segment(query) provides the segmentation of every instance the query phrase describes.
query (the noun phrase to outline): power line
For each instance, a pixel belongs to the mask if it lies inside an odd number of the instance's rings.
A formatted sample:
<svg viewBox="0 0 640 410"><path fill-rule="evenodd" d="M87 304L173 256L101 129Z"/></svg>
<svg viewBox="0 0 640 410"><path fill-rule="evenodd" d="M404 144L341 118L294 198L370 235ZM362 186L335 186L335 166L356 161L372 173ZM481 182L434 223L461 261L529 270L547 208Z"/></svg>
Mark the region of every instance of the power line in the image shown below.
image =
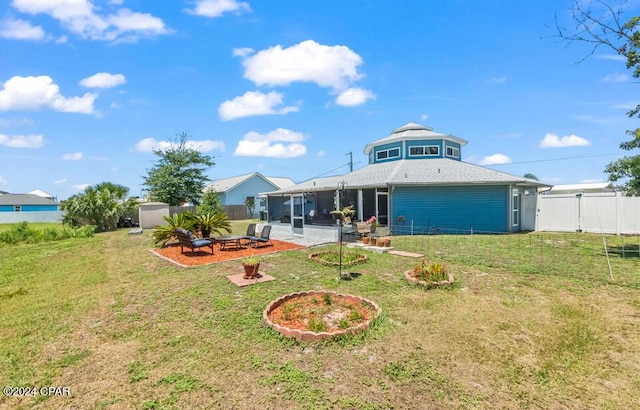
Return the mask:
<svg viewBox="0 0 640 410"><path fill-rule="evenodd" d="M600 157L619 155L619 154L612 153L610 154L603 154L587 156L581 156L567 157L551 159L524 161L506 163L498 164L486 165L489 166L498 166L507 165L524 164L531 163L546 162L559 161L575 159L593 158Z"/></svg>

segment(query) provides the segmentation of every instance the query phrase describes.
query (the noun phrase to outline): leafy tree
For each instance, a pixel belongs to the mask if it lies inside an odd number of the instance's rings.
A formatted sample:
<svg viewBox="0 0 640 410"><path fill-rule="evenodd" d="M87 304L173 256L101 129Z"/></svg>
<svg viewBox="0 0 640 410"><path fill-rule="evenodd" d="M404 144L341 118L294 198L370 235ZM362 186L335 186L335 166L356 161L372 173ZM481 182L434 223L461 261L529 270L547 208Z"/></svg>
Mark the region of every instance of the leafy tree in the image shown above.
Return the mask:
<svg viewBox="0 0 640 410"><path fill-rule="evenodd" d="M153 150L159 159L143 178L149 196L151 200L163 202L176 206L184 202L200 203L201 193L208 178L204 176L204 172L210 167L214 165L212 158L188 146L188 134L183 132L176 135L177 140L172 143L170 148L166 150Z"/></svg>
<svg viewBox="0 0 640 410"><path fill-rule="evenodd" d="M626 58L626 69L632 69L633 78L640 78L640 16L635 16L623 22L623 7L626 2L619 6L612 6L602 1L583 3L577 0L571 9L575 26L572 30L561 27L556 20L556 27L558 31L558 37L570 43L578 41L589 43L594 47L586 58L594 53L598 48L603 46L611 49L618 55ZM640 195L640 154L623 157L608 164L605 168L605 172L609 174L609 180L613 182L622 182L622 187L628 195ZM640 148L640 127L626 132L632 138L620 144L621 149L629 151ZM626 114L631 118L636 117L640 118L640 103ZM597 6L600 10L592 8Z"/></svg>
<svg viewBox="0 0 640 410"><path fill-rule="evenodd" d="M198 215L205 214L220 214L225 213L225 210L221 203L221 202L215 191L211 190L207 190L202 196L200 205L197 207L196 212Z"/></svg>
<svg viewBox="0 0 640 410"><path fill-rule="evenodd" d="M254 197L247 197L244 202L244 203L247 208L248 216L249 218L253 218L255 207L255 201Z"/></svg>
<svg viewBox="0 0 640 410"><path fill-rule="evenodd" d="M104 182L93 186L87 187L83 193L77 194L61 202L61 207L65 214L62 222L73 226L92 225L96 226L98 231L105 231L115 229L119 217L133 210L137 205L133 199L125 199L129 191L127 187L109 182Z"/></svg>
<svg viewBox="0 0 640 410"><path fill-rule="evenodd" d="M539 180L537 176L531 173L526 173L522 176L525 178L526 178L538 181Z"/></svg>

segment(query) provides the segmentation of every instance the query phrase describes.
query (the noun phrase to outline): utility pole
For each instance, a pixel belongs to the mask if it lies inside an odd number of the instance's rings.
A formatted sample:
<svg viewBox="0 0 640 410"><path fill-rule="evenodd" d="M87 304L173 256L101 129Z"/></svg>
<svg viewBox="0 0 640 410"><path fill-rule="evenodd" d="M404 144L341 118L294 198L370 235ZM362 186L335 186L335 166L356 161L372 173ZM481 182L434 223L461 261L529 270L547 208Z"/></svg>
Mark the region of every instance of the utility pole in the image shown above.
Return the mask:
<svg viewBox="0 0 640 410"><path fill-rule="evenodd" d="M350 152L344 155L349 155L350 157L349 165L350 167L350 172L353 172L353 163L352 152Z"/></svg>

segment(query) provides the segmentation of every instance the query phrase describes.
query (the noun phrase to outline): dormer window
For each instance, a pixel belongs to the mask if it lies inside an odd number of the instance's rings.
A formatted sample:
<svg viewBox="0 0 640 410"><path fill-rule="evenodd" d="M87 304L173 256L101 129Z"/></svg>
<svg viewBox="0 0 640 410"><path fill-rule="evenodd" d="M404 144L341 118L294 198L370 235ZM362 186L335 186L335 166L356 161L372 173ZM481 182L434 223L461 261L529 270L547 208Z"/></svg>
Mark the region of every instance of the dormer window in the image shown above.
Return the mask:
<svg viewBox="0 0 640 410"><path fill-rule="evenodd" d="M378 160L382 160L395 158L399 158L400 156L400 149L398 148L391 148L389 149L377 151L376 155L376 159Z"/></svg>
<svg viewBox="0 0 640 410"><path fill-rule="evenodd" d="M439 150L439 146L428 145L430 146L413 146L409 148L409 156L412 157L433 156L437 156L440 154Z"/></svg>
<svg viewBox="0 0 640 410"><path fill-rule="evenodd" d="M459 158L460 156L460 152L459 148L448 146L446 148L446 154L448 157Z"/></svg>

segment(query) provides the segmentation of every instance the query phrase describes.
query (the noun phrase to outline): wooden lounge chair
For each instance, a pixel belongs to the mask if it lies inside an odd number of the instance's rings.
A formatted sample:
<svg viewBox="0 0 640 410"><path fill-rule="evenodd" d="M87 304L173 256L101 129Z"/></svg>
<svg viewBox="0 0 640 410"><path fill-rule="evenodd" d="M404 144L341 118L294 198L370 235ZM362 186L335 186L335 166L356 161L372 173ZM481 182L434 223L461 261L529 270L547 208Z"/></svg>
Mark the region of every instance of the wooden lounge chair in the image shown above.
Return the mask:
<svg viewBox="0 0 640 410"><path fill-rule="evenodd" d="M368 235L370 232L369 233L369 228L367 224L362 222L358 222L354 225L356 226L356 231L360 238L361 238Z"/></svg>
<svg viewBox="0 0 640 410"><path fill-rule="evenodd" d="M248 238L251 246L258 247L258 244L265 244L269 243L273 244L270 239L270 233L272 226L270 225L265 225L262 229L259 237L253 236Z"/></svg>
<svg viewBox="0 0 640 410"><path fill-rule="evenodd" d="M195 249L202 247L209 247L211 250L211 254L214 254L214 248L213 241L208 239L200 238L196 238L192 233L187 230L181 228L177 228L173 231L180 244L181 248L181 252L184 253L184 248L186 247L192 250L191 251L192 255L195 255Z"/></svg>

